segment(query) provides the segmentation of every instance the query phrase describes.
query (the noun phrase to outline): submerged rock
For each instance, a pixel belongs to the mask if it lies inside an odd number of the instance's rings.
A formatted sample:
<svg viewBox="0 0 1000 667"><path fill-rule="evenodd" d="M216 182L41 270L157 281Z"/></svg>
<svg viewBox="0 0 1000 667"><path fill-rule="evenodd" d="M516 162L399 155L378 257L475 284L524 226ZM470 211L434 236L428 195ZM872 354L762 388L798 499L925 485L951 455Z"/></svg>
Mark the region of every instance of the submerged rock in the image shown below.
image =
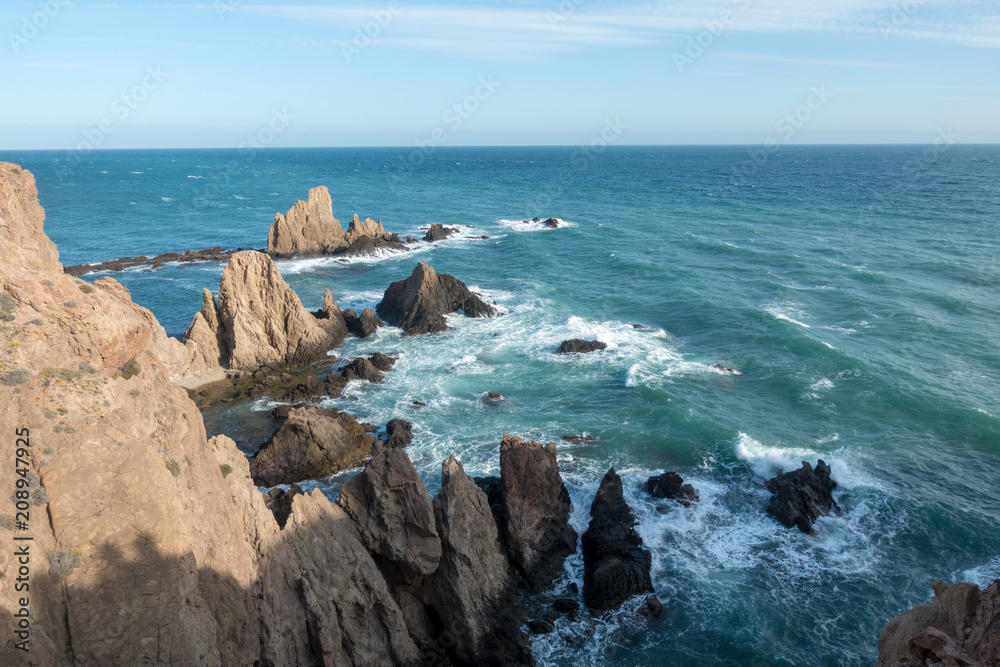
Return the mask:
<svg viewBox="0 0 1000 667"><path fill-rule="evenodd" d="M79 276L95 272L120 271L141 266L146 266L155 269L169 262L179 262L182 266L195 263L208 262L224 262L233 254L243 251L245 248L231 249L226 249L217 246L212 248L195 251L190 250L182 253L170 252L150 257L145 256L127 257L97 263L68 266L64 267L64 272L72 276Z"/></svg>
<svg viewBox="0 0 1000 667"><path fill-rule="evenodd" d="M335 409L328 409L316 406L290 407L283 415L284 421L271 437L256 453L250 463L250 471L255 483L261 486L272 486L328 477L333 474L359 465L369 457L376 440L365 428L350 416Z"/></svg>
<svg viewBox="0 0 1000 667"><path fill-rule="evenodd" d="M562 342L556 352L557 354L578 353L587 353L602 350L608 347L606 343L597 340L591 341L580 339L571 339Z"/></svg>
<svg viewBox="0 0 1000 667"><path fill-rule="evenodd" d="M505 433L500 448L500 478L503 526L503 537L513 563L531 589L539 590L549 584L561 570L564 559L576 550L577 534L569 524L571 501L559 471L554 442L546 445L513 437Z"/></svg>
<svg viewBox="0 0 1000 667"><path fill-rule="evenodd" d="M691 484L685 484L683 479L677 472L667 471L658 476L649 477L646 484L646 491L654 498L662 498L675 499L686 507L699 500L698 493Z"/></svg>
<svg viewBox="0 0 1000 667"><path fill-rule="evenodd" d="M386 291L382 300L376 307L376 312L387 322L403 329L405 335L412 335L444 331L448 328L444 315L461 309L467 317L493 317L497 312L468 289L466 285L452 276L445 274L436 274L433 268L421 261L407 279L392 283Z"/></svg>
<svg viewBox="0 0 1000 667"><path fill-rule="evenodd" d="M933 665L1000 666L1000 579L982 591L973 583L959 583L949 586L942 581L934 582L935 597L930 603L917 606L898 615L888 622L877 641L879 654L876 667L927 667Z"/></svg>
<svg viewBox="0 0 1000 667"><path fill-rule="evenodd" d="M582 538L582 548L584 563L584 600L588 607L599 610L616 609L627 599L639 594L653 591L650 573L651 565L651 553L643 547L642 539L635 530L636 516L624 499L621 479L612 467L603 479L591 507L591 521Z"/></svg>
<svg viewBox="0 0 1000 667"><path fill-rule="evenodd" d="M821 516L828 516L833 510L839 513L840 509L831 493L838 486L831 478L831 468L820 458L815 469L806 461L800 469L788 473L780 474L765 482L765 486L772 494L766 512L773 516L784 526L788 528L796 526L803 532L810 535L814 533L813 522Z"/></svg>
<svg viewBox="0 0 1000 667"><path fill-rule="evenodd" d="M503 395L497 392L487 392L481 396L481 400L485 405L492 406L500 405L506 399Z"/></svg>

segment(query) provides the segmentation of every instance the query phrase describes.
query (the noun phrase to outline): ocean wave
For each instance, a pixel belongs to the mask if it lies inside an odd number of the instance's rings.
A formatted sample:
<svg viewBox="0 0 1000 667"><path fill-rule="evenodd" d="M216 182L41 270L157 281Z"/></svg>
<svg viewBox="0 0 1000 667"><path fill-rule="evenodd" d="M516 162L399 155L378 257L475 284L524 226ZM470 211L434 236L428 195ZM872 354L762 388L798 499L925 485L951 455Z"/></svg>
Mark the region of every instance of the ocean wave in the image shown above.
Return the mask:
<svg viewBox="0 0 1000 667"><path fill-rule="evenodd" d="M568 221L558 218L554 218L559 226L555 228L547 227L543 221L549 218L540 218L537 222L533 219L516 220L502 219L498 220L499 225L516 232L533 232L550 230L568 227L575 227L576 223Z"/></svg>
<svg viewBox="0 0 1000 667"><path fill-rule="evenodd" d="M167 202L173 201L173 198L164 196L162 196L160 197L162 201Z"/></svg>
<svg viewBox="0 0 1000 667"><path fill-rule="evenodd" d="M810 385L810 389L814 391L818 391L830 389L834 388L835 386L832 381L824 377Z"/></svg>
<svg viewBox="0 0 1000 667"><path fill-rule="evenodd" d="M797 309L787 306L768 305L764 307L764 311L771 315L777 319L790 322L806 329L812 328L808 324L793 318L792 315L802 318L802 314Z"/></svg>
<svg viewBox="0 0 1000 667"><path fill-rule="evenodd" d="M883 489L882 484L863 471L864 466L855 461L857 454L843 447L827 454L820 453L808 447L783 447L763 444L741 431L734 442L734 448L737 458L747 463L757 476L765 478L773 477L780 470L786 472L798 469L804 460L815 466L817 460L821 458L831 466L831 477L841 489L849 490L865 487ZM825 441L829 442L840 440L838 436ZM824 444L823 439L815 444Z"/></svg>
<svg viewBox="0 0 1000 667"><path fill-rule="evenodd" d="M187 178L190 179L201 179L205 177L201 175L200 175L188 175Z"/></svg>

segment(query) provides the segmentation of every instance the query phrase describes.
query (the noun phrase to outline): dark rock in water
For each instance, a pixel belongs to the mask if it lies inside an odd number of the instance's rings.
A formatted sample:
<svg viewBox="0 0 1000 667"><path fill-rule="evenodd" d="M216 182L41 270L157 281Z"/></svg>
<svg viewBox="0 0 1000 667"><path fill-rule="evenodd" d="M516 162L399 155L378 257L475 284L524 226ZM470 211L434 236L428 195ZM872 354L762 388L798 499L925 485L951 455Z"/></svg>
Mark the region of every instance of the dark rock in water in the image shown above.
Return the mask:
<svg viewBox="0 0 1000 667"><path fill-rule="evenodd" d="M576 550L577 534L569 524L571 503L568 492L561 478L557 461L555 444L544 445L504 434L500 449L501 484L503 512L503 536L513 563L531 589L539 590L551 583L561 570L564 559Z"/></svg>
<svg viewBox="0 0 1000 667"><path fill-rule="evenodd" d="M559 225L559 221L554 218L548 218L541 223L548 228L557 228Z"/></svg>
<svg viewBox="0 0 1000 667"><path fill-rule="evenodd" d="M560 354L573 353L587 353L605 349L608 347L606 343L599 341L591 341L580 339L570 339L562 342L556 352Z"/></svg>
<svg viewBox="0 0 1000 667"><path fill-rule="evenodd" d="M359 337L364 338L371 336L378 328L386 326L384 324L370 308L363 310L360 316L350 310L343 311L343 315L347 329L351 333Z"/></svg>
<svg viewBox="0 0 1000 667"><path fill-rule="evenodd" d="M460 310L468 317L490 317L496 315L496 311L471 292L464 283L447 274L438 274L427 264L420 261L409 278L392 283L386 291L382 300L376 307L376 312L387 322L403 329L405 335L412 335L444 331L448 328L443 315Z"/></svg>
<svg viewBox="0 0 1000 667"><path fill-rule="evenodd" d="M453 641L449 651L453 663L472 665L534 665L526 635L521 630L522 618L509 610L515 591L509 565L498 540L497 528L485 496L453 456L443 463L441 489L432 501L438 531L442 544L442 557L438 569L425 580L424 594Z"/></svg>
<svg viewBox="0 0 1000 667"><path fill-rule="evenodd" d="M957 583L950 586L939 580L932 585L935 595L933 601L903 612L890 620L882 631L878 641L879 656L875 667L923 667L932 665L993 667L1000 664L1000 580L981 590L973 583Z"/></svg>
<svg viewBox="0 0 1000 667"><path fill-rule="evenodd" d="M187 251L183 253L170 252L152 257L141 256L133 257L125 257L94 264L86 264L62 267L65 273L74 276L78 276L94 272L113 271L117 272L136 267L147 265L155 269L168 262L179 262L185 265L204 262L225 262L232 255L245 249L227 250L219 246L197 251Z"/></svg>
<svg viewBox="0 0 1000 667"><path fill-rule="evenodd" d="M559 598L554 601L552 606L557 612L564 613L579 611L581 606L579 602L571 598Z"/></svg>
<svg viewBox="0 0 1000 667"><path fill-rule="evenodd" d="M434 242L446 239L450 235L458 232L457 228L451 228L445 227L437 223L433 223L429 228L422 240L429 242Z"/></svg>
<svg viewBox="0 0 1000 667"><path fill-rule="evenodd" d="M308 378L279 396L279 400L287 402L314 401L322 400L326 398L336 398L340 396L347 381L344 377L336 373L332 373L327 376L326 380L322 381L314 377Z"/></svg>
<svg viewBox="0 0 1000 667"><path fill-rule="evenodd" d="M592 517L588 529L582 537L582 548L584 563L584 600L588 607L601 610L616 609L628 598L642 593L653 592L650 574L651 562L651 553L643 547L642 539L635 530L636 516L623 497L622 483L614 468L610 468L602 481L591 508Z"/></svg>
<svg viewBox="0 0 1000 667"><path fill-rule="evenodd" d="M634 329L642 329L643 327L643 325L638 323L634 323L631 325L633 328Z"/></svg>
<svg viewBox="0 0 1000 667"><path fill-rule="evenodd" d="M349 246L336 254L343 257L363 257L377 254L381 250L386 250L399 252L408 250L404 244L398 240L396 236L394 241L392 235L387 238L376 236L368 236L367 235L356 238Z"/></svg>
<svg viewBox="0 0 1000 667"><path fill-rule="evenodd" d="M528 622L529 631L536 635L551 633L554 629L551 623L544 621L533 620Z"/></svg>
<svg viewBox="0 0 1000 667"><path fill-rule="evenodd" d="M413 438L412 427L412 423L398 418L389 421L386 426L387 439L385 443L387 447L394 448L402 448L407 446L412 443Z"/></svg>
<svg viewBox="0 0 1000 667"><path fill-rule="evenodd" d="M337 502L355 522L361 540L390 582L412 582L421 575L429 575L437 569L442 553L441 541L437 532L434 514L427 489L404 450L385 446L376 441L370 458L363 471L343 485Z"/></svg>
<svg viewBox="0 0 1000 667"><path fill-rule="evenodd" d="M674 471L667 471L658 476L649 477L646 484L646 491L654 498L665 498L677 500L686 507L699 500L698 493L691 484L685 484L682 477Z"/></svg>
<svg viewBox="0 0 1000 667"><path fill-rule="evenodd" d="M495 392L488 392L482 396L481 399L484 404L491 406L496 406L503 402L505 398L502 394Z"/></svg>
<svg viewBox="0 0 1000 667"><path fill-rule="evenodd" d="M656 596L648 596L646 599L646 605L639 609L639 613L646 616L650 616L654 618L660 618L664 611L664 606Z"/></svg>
<svg viewBox="0 0 1000 667"><path fill-rule="evenodd" d="M738 375L736 376L742 375L742 373L732 368L725 367L721 364L716 364L715 367L718 371L727 372L733 375Z"/></svg>
<svg viewBox="0 0 1000 667"><path fill-rule="evenodd" d="M348 381L359 379L378 384L384 381L384 374L376 368L370 360L362 357L357 357L347 366L341 370L341 375Z"/></svg>
<svg viewBox="0 0 1000 667"><path fill-rule="evenodd" d="M303 493L298 484L292 484L289 490L286 491L278 487L270 489L264 496L265 507L273 513L279 527L284 528L291 513L292 509L292 502L295 496Z"/></svg>
<svg viewBox="0 0 1000 667"><path fill-rule="evenodd" d="M593 436L585 435L563 435L562 440L576 444L583 444L590 441L594 440Z"/></svg>
<svg viewBox="0 0 1000 667"><path fill-rule="evenodd" d="M255 484L267 487L313 479L320 479L361 464L369 456L376 440L361 424L345 413L316 406L293 407L280 406L285 420L267 442L259 449L250 462L250 472Z"/></svg>
<svg viewBox="0 0 1000 667"><path fill-rule="evenodd" d="M380 371L385 372L391 371L394 367L396 360L393 358L385 354L376 352L367 358L375 368Z"/></svg>
<svg viewBox="0 0 1000 667"><path fill-rule="evenodd" d="M426 403L419 401L415 400L414 402L413 400L412 406L415 408L419 408L426 407Z"/></svg>
<svg viewBox="0 0 1000 667"><path fill-rule="evenodd" d="M820 458L815 469L806 461L800 469L788 473L780 474L765 482L765 487L773 494L767 508L767 513L772 515L783 525L788 528L796 526L803 532L810 535L814 533L813 522L821 516L827 516L832 511L840 512L839 507L833 498L832 491L838 486L831 478L831 468Z"/></svg>

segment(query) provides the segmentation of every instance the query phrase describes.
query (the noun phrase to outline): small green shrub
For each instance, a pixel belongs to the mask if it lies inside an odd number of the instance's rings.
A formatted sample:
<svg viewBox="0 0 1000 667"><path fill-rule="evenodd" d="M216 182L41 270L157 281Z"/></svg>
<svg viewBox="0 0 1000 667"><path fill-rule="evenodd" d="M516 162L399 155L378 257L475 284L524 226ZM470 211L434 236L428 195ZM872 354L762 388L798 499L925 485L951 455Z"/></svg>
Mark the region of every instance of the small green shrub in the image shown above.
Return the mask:
<svg viewBox="0 0 1000 667"><path fill-rule="evenodd" d="M41 506L47 504L49 500L49 495L44 488L39 488L34 491L32 495L32 504L35 506Z"/></svg>
<svg viewBox="0 0 1000 667"><path fill-rule="evenodd" d="M14 315L8 310L0 310L0 320L5 321L12 321L16 319Z"/></svg>
<svg viewBox="0 0 1000 667"><path fill-rule="evenodd" d="M50 409L46 409L44 413L45 418L49 419L53 419L57 417L58 413L54 410Z"/></svg>
<svg viewBox="0 0 1000 667"><path fill-rule="evenodd" d="M72 309L76 308L77 305L75 301L68 301L63 303L64 307Z"/></svg>
<svg viewBox="0 0 1000 667"><path fill-rule="evenodd" d="M49 573L50 577L54 583L61 583L71 575L74 570L82 564L82 548L65 548L61 549L51 549L45 552L50 564Z"/></svg>
<svg viewBox="0 0 1000 667"><path fill-rule="evenodd" d="M172 459L165 464L167 468L174 477L178 477L181 473L179 465L177 461Z"/></svg>
<svg viewBox="0 0 1000 667"><path fill-rule="evenodd" d="M52 281L48 280L44 280L43 279L42 284L49 287L53 286L53 285Z"/></svg>
<svg viewBox="0 0 1000 667"><path fill-rule="evenodd" d="M11 168L12 172L17 175L20 175L22 172L21 168L15 166Z"/></svg>
<svg viewBox="0 0 1000 667"><path fill-rule="evenodd" d="M220 470L222 474L224 479L228 477L233 471L232 467L228 464L220 464Z"/></svg>
<svg viewBox="0 0 1000 667"><path fill-rule="evenodd" d="M93 286L87 284L79 285L79 290L85 294L91 294L95 291Z"/></svg>
<svg viewBox="0 0 1000 667"><path fill-rule="evenodd" d="M133 398L137 398L141 395L141 391L138 389L131 389L129 393Z"/></svg>
<svg viewBox="0 0 1000 667"><path fill-rule="evenodd" d="M84 362L80 362L79 367L79 371L83 373L98 373L97 369L88 363Z"/></svg>
<svg viewBox="0 0 1000 667"><path fill-rule="evenodd" d="M68 425L63 428L64 432L68 434L72 434L76 433L77 429L74 426Z"/></svg>
<svg viewBox="0 0 1000 667"><path fill-rule="evenodd" d="M123 365L119 370L119 374L125 379L127 380L141 373L142 367L140 362L136 359L132 359L132 360Z"/></svg>
<svg viewBox="0 0 1000 667"><path fill-rule="evenodd" d="M0 529L8 530L13 531L15 527L16 518L12 515L2 514L4 515L0 515Z"/></svg>
<svg viewBox="0 0 1000 667"><path fill-rule="evenodd" d="M44 321L40 318L36 318L32 320L31 319L30 323L37 326L41 326L44 325Z"/></svg>
<svg viewBox="0 0 1000 667"><path fill-rule="evenodd" d="M0 383L9 386L15 386L27 383L32 377L31 373L28 369L20 368L1 375L0 376Z"/></svg>
<svg viewBox="0 0 1000 667"><path fill-rule="evenodd" d="M5 310L13 310L17 305L17 301L8 293L4 292L0 292L0 309Z"/></svg>

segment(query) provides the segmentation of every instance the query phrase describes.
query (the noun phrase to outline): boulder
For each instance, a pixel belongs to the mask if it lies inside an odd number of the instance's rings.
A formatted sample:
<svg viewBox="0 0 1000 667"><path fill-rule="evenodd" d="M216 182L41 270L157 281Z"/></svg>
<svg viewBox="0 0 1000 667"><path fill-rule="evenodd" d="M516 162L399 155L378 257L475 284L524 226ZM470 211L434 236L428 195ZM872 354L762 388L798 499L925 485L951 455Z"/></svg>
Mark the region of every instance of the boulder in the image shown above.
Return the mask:
<svg viewBox="0 0 1000 667"><path fill-rule="evenodd" d="M288 409L284 421L271 437L256 453L250 463L250 471L255 483L261 486L271 486L327 477L338 472L358 466L369 457L376 440L362 425L345 413L316 406L303 406Z"/></svg>
<svg viewBox="0 0 1000 667"><path fill-rule="evenodd" d="M347 381L356 380L364 380L373 383L382 383L384 380L384 374L376 368L370 360L362 357L357 357L349 364L341 370L341 374Z"/></svg>
<svg viewBox="0 0 1000 667"><path fill-rule="evenodd" d="M371 336L379 328L385 326L383 322L379 319L372 309L366 308L359 316L351 310L344 311L343 313L348 331L353 334L359 337L364 338Z"/></svg>
<svg viewBox="0 0 1000 667"><path fill-rule="evenodd" d="M560 476L554 442L546 445L513 437L505 433L500 447L501 497L503 508L503 537L513 563L530 589L539 590L551 583L561 570L564 559L576 550L577 534L569 524L571 504L568 492Z"/></svg>
<svg viewBox="0 0 1000 667"><path fill-rule="evenodd" d="M297 201L285 215L277 213L269 231L267 253L273 257L286 258L298 255L329 255L336 254L346 248L349 244L344 231L339 222L333 215L331 197L325 185L309 189L307 201Z"/></svg>
<svg viewBox="0 0 1000 667"><path fill-rule="evenodd" d="M419 476L408 456L401 448L384 446L380 441L373 445L371 457L363 471L342 486L338 503L354 521L361 541L373 556L389 582L412 583L420 576L432 574L437 568L442 554L441 541L437 533L434 513L426 486Z"/></svg>
<svg viewBox="0 0 1000 667"><path fill-rule="evenodd" d="M545 227L550 228L556 228L560 225L558 219L554 218L548 218L541 222Z"/></svg>
<svg viewBox="0 0 1000 667"><path fill-rule="evenodd" d="M935 597L930 603L919 605L898 615L888 622L878 640L879 655L875 667L925 667L931 665L1000 665L1000 579L983 590L971 583L959 583L949 586L942 581L934 582Z"/></svg>
<svg viewBox="0 0 1000 667"><path fill-rule="evenodd" d="M434 242L446 239L450 235L456 233L458 229L445 227L438 223L434 223L429 228L422 240L429 242Z"/></svg>
<svg viewBox="0 0 1000 667"><path fill-rule="evenodd" d="M646 485L647 492L654 498L660 499L664 498L676 500L686 507L699 500L698 493L691 484L685 484L683 478L675 472L668 471L656 476L652 476L648 478Z"/></svg>
<svg viewBox="0 0 1000 667"><path fill-rule="evenodd" d="M772 515L784 526L788 528L796 526L803 532L810 535L814 533L813 522L821 516L827 516L833 511L839 513L840 509L831 493L838 486L831 478L831 468L820 458L815 469L806 461L800 469L784 474L780 473L773 478L765 482L765 486L772 494L766 512Z"/></svg>
<svg viewBox="0 0 1000 667"><path fill-rule="evenodd" d="M233 370L255 370L268 364L304 364L326 357L327 351L337 346L346 334L346 326L342 327L336 319L319 320L303 307L298 297L286 283L271 258L257 251L244 251L232 255L223 271L217 305L211 293L206 289L203 295L203 306L182 339L186 343L191 340L204 341L214 332L221 364ZM335 305L330 298L330 315L335 318Z"/></svg>
<svg viewBox="0 0 1000 667"><path fill-rule="evenodd" d="M584 601L589 608L601 610L616 609L626 600L635 595L653 592L650 573L651 565L651 553L643 547L642 539L635 530L636 516L624 499L621 479L612 467L603 479L591 507L591 521L582 538L582 548L584 564Z"/></svg>
<svg viewBox="0 0 1000 667"><path fill-rule="evenodd" d="M387 447L394 448L404 448L413 442L412 423L398 418L396 418L389 421L386 426L387 439L385 443Z"/></svg>
<svg viewBox="0 0 1000 667"><path fill-rule="evenodd" d="M605 343L597 340L591 341L580 339L571 339L562 342L556 351L557 354L580 353L587 353L605 349L609 346Z"/></svg>
<svg viewBox="0 0 1000 667"><path fill-rule="evenodd" d="M439 567L425 582L424 589L427 599L440 620L441 628L451 639L449 652L454 663L473 665L533 665L534 661L521 628L521 619L509 610L514 596L513 580L486 497L465 472L460 462L450 456L442 465L442 486L433 501L437 530L442 542L442 555Z"/></svg>
<svg viewBox="0 0 1000 667"><path fill-rule="evenodd" d="M392 283L386 291L382 300L376 307L376 312L387 322L403 329L405 335L412 335L444 331L448 328L443 315L460 310L468 317L490 317L496 315L496 311L471 292L464 283L447 274L438 274L427 264L419 262L409 278Z"/></svg>

